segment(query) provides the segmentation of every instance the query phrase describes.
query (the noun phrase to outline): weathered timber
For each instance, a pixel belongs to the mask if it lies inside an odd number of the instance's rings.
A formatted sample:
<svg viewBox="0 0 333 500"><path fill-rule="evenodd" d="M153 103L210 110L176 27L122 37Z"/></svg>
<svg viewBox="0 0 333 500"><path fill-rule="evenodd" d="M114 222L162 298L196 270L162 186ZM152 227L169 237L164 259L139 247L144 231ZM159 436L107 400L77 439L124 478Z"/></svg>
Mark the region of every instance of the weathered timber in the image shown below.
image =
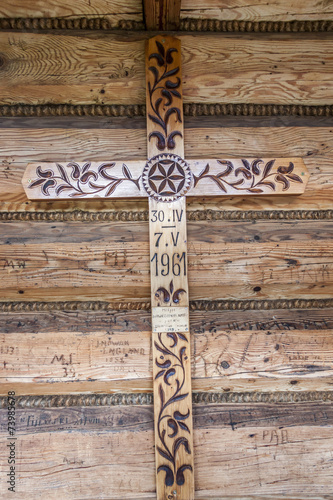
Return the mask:
<svg viewBox="0 0 333 500"><path fill-rule="evenodd" d="M330 57L333 41L314 34L303 36L280 35L276 37L224 35L219 34L211 38L209 35L179 35L184 52L183 75L185 102L229 102L236 103L251 102L265 104L331 104L333 97L331 77L333 63ZM26 104L51 103L94 104L143 104L145 95L144 82L144 42L148 35L144 34L123 35L119 34L64 35L60 34L0 33L1 70L1 104L16 104L22 102L22 94ZM276 43L280 48L276 53Z"/></svg>
<svg viewBox="0 0 333 500"><path fill-rule="evenodd" d="M298 210L332 209L332 178L333 158L331 152L333 147L331 127L299 127L273 128L235 127L223 128L215 127L185 129L185 154L187 158L216 157L220 154L223 143L223 157L233 157L237 148L239 157L255 157L259 150L266 157L280 156L283 150L286 156L304 158L304 162L310 173L310 177L307 191L300 197L283 197L275 196L273 200L263 197L253 197L229 198L221 200L188 201L188 209L206 208L228 210L277 210L281 209ZM127 160L133 160L137 157L145 158L147 152L145 144L145 131L141 129L111 129L107 130L91 129L8 129L1 129L0 145L2 152L2 166L0 174L0 209L12 211L48 210L73 210L74 202L60 201L52 203L27 202L21 183L26 161L58 161L61 157L69 161L74 158L78 161L104 161L106 156L118 160L122 159L119 151L126 150ZM147 210L147 201L91 201L75 200L75 207L84 210Z"/></svg>
<svg viewBox="0 0 333 500"><path fill-rule="evenodd" d="M304 1L294 0L287 2L287 0L279 0L273 3L261 0L254 5L248 0L237 0L230 4L216 0L202 2L189 0L181 0L181 18L208 19L216 19L230 21L236 20L243 21L264 21L318 20L331 19L333 12L330 3L313 4L308 0ZM1 3L0 17L9 18L59 18L59 28L61 28L60 19L74 19L84 17L88 20L98 18L105 20L113 26L116 20L131 20L142 21L142 2L138 0L130 0L125 3L115 0L98 0L91 5L81 0L74 4L59 0L53 0L49 2L42 9L38 0L32 0L27 3L23 0L16 1L12 3L6 0Z"/></svg>
<svg viewBox="0 0 333 500"><path fill-rule="evenodd" d="M196 430L194 443L196 474L196 498L218 498L222 490L227 495L264 497L284 494L286 498L316 497L322 499L330 495L332 467L330 459L332 444L332 406L326 403L302 403L291 405L252 404L194 406L194 419ZM103 494L115 499L120 498L133 499L133 490L136 498L154 497L154 482L153 419L152 406L134 407L93 407L87 408L17 409L18 430L17 435L20 451L17 463L21 491L16 494L20 499L35 495L36 489L50 498L59 498L62 494L75 498L90 499ZM7 409L1 411L1 442L7 442L6 425ZM40 451L36 462L36 449ZM91 474L92 469L99 473ZM322 467L323 456L326 461Z"/></svg>
<svg viewBox="0 0 333 500"><path fill-rule="evenodd" d="M2 313L0 317L1 332L1 351L5 364L1 371L3 394L14 389L17 394L59 394L87 392L152 391L152 367L150 337L150 315L149 311L67 312L56 311L51 313L36 312L26 313ZM331 361L333 346L330 329L333 321L332 310L221 311L191 312L192 352L194 361L193 368L193 390L210 391L218 390L231 391L263 391L269 394L280 390L299 391L327 390L330 386Z"/></svg>
<svg viewBox="0 0 333 500"><path fill-rule="evenodd" d="M180 14L181 0L143 0L144 10L144 17L146 29L154 31L177 30L179 29L180 21Z"/></svg>
<svg viewBox="0 0 333 500"><path fill-rule="evenodd" d="M318 401L333 402L331 378L287 377L283 379L258 378L236 379L230 380L225 378L215 379L194 379L192 386L193 391L192 395L195 402L203 403L226 402L282 402L295 403L305 401ZM22 406L41 407L48 406L49 400L55 400L53 406L66 406L77 398L76 406L80 406L83 396L88 400L87 404L98 404L99 398L103 402L108 395L115 400L117 405L121 403L131 405L138 405L142 399L142 395L151 402L153 393L152 380L150 377L137 379L105 381L94 379L82 382L63 381L59 382L50 382L27 383L23 381L6 383L2 382L0 389L0 395L6 397L9 391L14 390L17 396L22 396L23 400ZM59 401L65 402L60 405ZM144 400L143 404L147 404Z"/></svg>
<svg viewBox="0 0 333 500"><path fill-rule="evenodd" d="M139 0L129 0L125 3L119 0L97 0L92 4L83 0L79 0L74 3L70 3L63 0L52 0L43 6L37 0L29 1L28 3L23 0L19 0L12 3L7 0L1 3L0 12L0 17L5 18L58 18L58 29L66 28L69 24L68 21L72 20L73 29L77 28L74 20L84 17L86 21L86 29L90 28L89 20L93 21L100 18L100 27L103 28L103 20L107 22L107 27L118 27L123 22L131 20L132 21L142 22L142 2ZM95 22L94 26L97 30L99 25Z"/></svg>
<svg viewBox="0 0 333 500"><path fill-rule="evenodd" d="M149 300L149 265L143 257L148 251L148 228L146 222L113 223L108 226L98 223L85 225L83 229L79 223L28 223L27 229L22 232L25 222L3 224L4 237L0 263L1 300L97 300L136 301ZM330 298L332 293L332 260L331 223L324 222L300 221L296 223L263 221L259 223L247 222L230 222L230 230L225 230L219 221L199 221L189 223L189 280L192 300L203 299L269 299ZM29 235L30 230L35 237L34 242ZM39 237L43 243L35 243ZM6 227L10 231L6 237ZM233 276L231 284L229 275Z"/></svg>
<svg viewBox="0 0 333 500"><path fill-rule="evenodd" d="M52 310L39 310L25 311L21 309L15 310L15 303L8 304L8 312L0 312L0 334L22 334L26 333L43 335L54 331L61 332L79 332L86 334L92 331L97 332L114 332L118 333L125 331L130 333L146 331L150 316L150 312L142 308L138 310L124 310L103 309L99 310L89 309L83 310L79 308L72 310L63 305L62 309ZM276 333L280 331L289 332L300 330L309 330L313 331L333 329L333 312L331 308L321 309L296 309L290 308L286 309L254 310L249 310L244 307L240 309L219 311L212 309L206 311L196 310L191 310L191 330L197 335L217 328L221 330L252 331L267 331ZM210 301L209 305L214 305L214 301ZM29 305L27 302L18 304Z"/></svg>
<svg viewBox="0 0 333 500"><path fill-rule="evenodd" d="M109 330L93 331L86 333L74 331L27 333L11 333L1 334L1 351L2 363L0 371L0 380L15 389L16 384L49 383L52 394L52 383L71 382L70 386L65 391L71 391L78 384L94 381L113 382L119 380L123 381L122 387L131 392L131 380L135 380L139 383L152 377L152 356L150 342L150 322L146 318L145 329L133 331L134 320L128 325L127 315L123 315L121 328L115 325ZM330 382L332 369L333 338L330 330L259 330L245 331L223 330L219 325L219 320L209 319L208 314L202 314L200 328L193 328L191 356L193 360L192 371L194 390L227 387L244 379L244 387L249 379L257 381L256 389L260 388L260 378L269 378L273 387L276 381L311 379L316 380L318 388L323 384Z"/></svg>
<svg viewBox="0 0 333 500"><path fill-rule="evenodd" d="M232 2L222 2L219 0L209 0L204 2L197 0L182 0L181 13L181 18L192 18L204 20L217 19L225 21L282 21L305 20L315 20L332 19L333 9L330 3L314 3L309 0L302 1L298 0L279 0L272 2L268 2L265 0L259 0L254 4L248 0L236 0Z"/></svg>

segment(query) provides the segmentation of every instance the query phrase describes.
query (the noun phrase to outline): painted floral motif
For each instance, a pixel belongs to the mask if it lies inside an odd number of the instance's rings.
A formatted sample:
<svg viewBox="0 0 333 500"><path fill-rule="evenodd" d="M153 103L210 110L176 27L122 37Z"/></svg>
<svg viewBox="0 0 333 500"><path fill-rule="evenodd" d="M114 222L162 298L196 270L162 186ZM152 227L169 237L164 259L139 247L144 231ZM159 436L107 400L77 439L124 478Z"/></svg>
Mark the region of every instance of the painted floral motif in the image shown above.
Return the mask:
<svg viewBox="0 0 333 500"><path fill-rule="evenodd" d="M163 302L166 304L170 303L172 300L172 303L177 304L180 302L180 295L187 292L184 289L180 288L181 289L174 290L174 286L173 281L172 279L169 285L169 290L163 287L158 288L155 294L155 295L158 299L162 295Z"/></svg>
<svg viewBox="0 0 333 500"><path fill-rule="evenodd" d="M160 354L159 358L155 358L155 365L158 371L155 376L155 380L161 380L158 388L159 402L159 412L157 418L157 432L159 440L159 445L157 445L157 451L166 461L166 463L158 467L157 472L165 472L165 486L173 486L174 482L181 487L185 482L185 477L184 473L186 470L193 471L191 464L184 463L180 465L176 464L177 456L181 447L185 449L186 454L191 455L192 452L188 438L191 432L188 423L191 416L189 408L186 414L172 408L172 404L192 397L188 392L182 392L186 379L185 362L188 358L187 353L188 341L186 335L182 333L158 333L158 341L155 341L155 347ZM174 389L172 395L167 398L165 389L172 386Z"/></svg>
<svg viewBox="0 0 333 500"><path fill-rule="evenodd" d="M202 178L209 178L215 182L219 187L221 191L228 192L228 186L240 191L245 191L249 193L259 194L264 192L264 187L267 187L274 191L276 190L276 183L281 183L283 186L282 190L285 191L289 189L291 182L303 183L302 179L293 172L294 168L294 164L290 161L289 166L279 166L274 169L275 159L269 161L264 165L264 161L260 159L256 159L251 163L245 159L241 159L243 166L235 168L232 162L227 160L218 160L218 163L226 166L226 169L215 175L210 174L210 167L208 163L198 176L193 175L194 183L194 188ZM233 172L235 177L241 176L238 180L228 181L228 176Z"/></svg>
<svg viewBox="0 0 333 500"><path fill-rule="evenodd" d="M64 191L68 192L68 196L73 197L83 197L89 195L100 193L101 191L105 190L103 197L109 197L123 181L129 181L135 184L140 191L139 178L134 180L128 167L124 163L122 167L123 177L117 177L110 174L109 170L116 166L116 162L102 163L97 170L91 169L91 162L86 162L81 166L75 162L69 162L66 167L58 163L56 165L58 172L55 173L52 169L43 170L39 165L36 170L37 178L29 185L29 189L39 186L42 192L46 196L50 195L49 189L54 188L57 196ZM98 181L103 182L101 186Z"/></svg>
<svg viewBox="0 0 333 500"><path fill-rule="evenodd" d="M181 99L181 95L178 89L181 85L181 81L178 75L180 70L179 66L169 69L169 65L174 62L173 53L179 52L174 48L169 48L166 52L162 43L156 40L156 45L157 51L149 55L149 61L156 59L156 66L149 66L148 69L153 75L153 82L148 82L148 88L151 112L148 114L148 118L160 127L161 131L155 131L149 134L149 141L154 136L157 140L157 148L161 151L167 149L171 150L176 147L175 140L176 135L182 137L182 132L175 130L169 132L169 121L171 116L175 114L179 123L182 123L181 111L179 106L172 106L174 98ZM166 108L166 112L161 110ZM176 77L175 81L172 77Z"/></svg>

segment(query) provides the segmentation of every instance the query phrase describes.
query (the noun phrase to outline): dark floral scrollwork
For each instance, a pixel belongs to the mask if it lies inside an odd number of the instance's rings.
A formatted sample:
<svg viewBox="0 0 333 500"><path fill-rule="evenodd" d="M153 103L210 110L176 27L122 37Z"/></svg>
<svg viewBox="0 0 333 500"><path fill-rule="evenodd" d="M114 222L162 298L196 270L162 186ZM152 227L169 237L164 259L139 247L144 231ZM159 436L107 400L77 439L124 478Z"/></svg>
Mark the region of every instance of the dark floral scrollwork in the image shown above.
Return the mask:
<svg viewBox="0 0 333 500"><path fill-rule="evenodd" d="M168 291L166 288L162 287L158 288L155 294L155 295L158 299L162 294L162 299L165 304L167 304L171 302L171 301L177 305L180 301L180 297L181 293L185 293L187 292L183 289L182 288L175 290L174 291L174 287L173 280L171 280Z"/></svg>
<svg viewBox="0 0 333 500"><path fill-rule="evenodd" d="M185 362L188 358L186 351L188 341L186 335L182 333L158 333L158 341L154 342L156 348L161 354L159 359L155 358L155 365L159 371L155 376L155 380L161 379L158 390L160 410L157 419L157 432L159 440L159 445L157 445L157 451L168 463L159 466L157 472L165 471L165 486L173 486L174 482L181 487L185 482L184 472L187 470L192 471L192 465L184 463L179 466L175 464L179 448L183 447L188 455L192 454L188 437L191 432L189 427L186 421L191 417L190 409L184 414L177 410L171 410L171 405L192 396L187 392L182 392L186 379ZM174 378L172 386L174 389L171 396L167 398L165 388L170 387L172 378ZM167 346L167 339L171 339L172 344Z"/></svg>
<svg viewBox="0 0 333 500"><path fill-rule="evenodd" d="M174 98L181 98L181 93L177 90L181 84L180 76L175 76L179 73L180 67L178 66L169 70L169 65L173 63L173 53L178 51L174 48L169 48L166 52L162 43L156 41L157 51L149 55L149 61L156 59L157 66L149 66L148 70L152 73L154 80L153 84L148 81L148 89L151 109L152 113L148 113L149 119L159 126L162 131L155 131L149 134L149 140L154 136L157 140L157 147L161 152L167 148L171 150L176 147L175 140L176 135L182 137L181 131L174 130L169 133L169 128L168 126L171 115L175 114L178 122L182 123L182 120L180 107L172 106ZM164 99L164 105L163 110L166 106L166 111L161 111L161 105ZM176 81L171 80L172 77L176 77Z"/></svg>
<svg viewBox="0 0 333 500"><path fill-rule="evenodd" d="M275 159L268 161L263 167L264 161L260 159L253 160L251 164L247 159L241 159L243 166L235 168L232 162L227 160L218 160L219 164L226 166L225 170L215 175L209 173L211 168L208 163L198 176L193 175L194 187L204 178L209 178L215 182L219 187L221 191L228 192L228 186L239 191L244 191L258 194L264 192L264 187L268 187L275 192L276 188L276 182L283 184L282 190L285 191L289 189L291 182L303 183L302 179L293 172L294 168L294 164L290 161L289 166L280 166L274 170ZM228 181L228 176L234 172L234 177L243 176L239 180Z"/></svg>
<svg viewBox="0 0 333 500"><path fill-rule="evenodd" d="M115 162L103 163L98 167L97 171L91 168L91 162L86 162L81 166L75 162L69 162L66 167L58 163L55 164L59 172L55 173L51 168L44 171L39 165L36 170L38 178L30 183L29 188L40 186L42 193L46 196L50 195L49 189L54 187L57 197L62 191L67 191L69 197L82 197L98 193L105 190L104 198L110 196L122 182L129 181L135 184L140 191L139 179L133 179L129 169L124 163L122 167L123 177L118 177L111 175L108 169L112 169L116 164ZM104 183L102 185L96 184L99 181Z"/></svg>

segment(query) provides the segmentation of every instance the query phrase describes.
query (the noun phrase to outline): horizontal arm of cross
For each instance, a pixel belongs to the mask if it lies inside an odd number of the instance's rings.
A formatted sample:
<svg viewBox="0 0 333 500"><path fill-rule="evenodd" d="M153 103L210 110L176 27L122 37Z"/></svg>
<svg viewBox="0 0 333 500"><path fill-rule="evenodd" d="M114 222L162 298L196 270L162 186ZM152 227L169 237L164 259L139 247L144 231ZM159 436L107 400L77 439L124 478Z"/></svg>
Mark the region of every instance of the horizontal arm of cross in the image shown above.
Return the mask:
<svg viewBox="0 0 333 500"><path fill-rule="evenodd" d="M153 168L145 161L69 162L47 163L32 163L27 166L22 182L28 198L36 200L46 199L105 198L129 198L148 197L150 187L156 192L175 194L184 189L184 183L189 182L186 196L207 197L211 196L264 195L281 194L292 195L304 193L309 174L301 158L268 158L188 160L182 164L172 161L172 154L164 162L160 162Z"/></svg>

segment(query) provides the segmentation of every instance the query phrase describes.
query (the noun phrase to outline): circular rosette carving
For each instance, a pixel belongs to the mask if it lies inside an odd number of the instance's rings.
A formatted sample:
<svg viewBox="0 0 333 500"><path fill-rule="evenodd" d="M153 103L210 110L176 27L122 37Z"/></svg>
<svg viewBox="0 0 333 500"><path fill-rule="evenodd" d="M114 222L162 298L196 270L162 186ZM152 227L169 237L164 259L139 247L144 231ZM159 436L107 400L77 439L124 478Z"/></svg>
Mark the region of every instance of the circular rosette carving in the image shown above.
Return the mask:
<svg viewBox="0 0 333 500"><path fill-rule="evenodd" d="M178 199L186 194L190 187L192 178L190 167L180 156L172 154L161 154L150 159L147 163L143 171L142 177L143 185L149 196L159 201L166 202L170 202Z"/></svg>

